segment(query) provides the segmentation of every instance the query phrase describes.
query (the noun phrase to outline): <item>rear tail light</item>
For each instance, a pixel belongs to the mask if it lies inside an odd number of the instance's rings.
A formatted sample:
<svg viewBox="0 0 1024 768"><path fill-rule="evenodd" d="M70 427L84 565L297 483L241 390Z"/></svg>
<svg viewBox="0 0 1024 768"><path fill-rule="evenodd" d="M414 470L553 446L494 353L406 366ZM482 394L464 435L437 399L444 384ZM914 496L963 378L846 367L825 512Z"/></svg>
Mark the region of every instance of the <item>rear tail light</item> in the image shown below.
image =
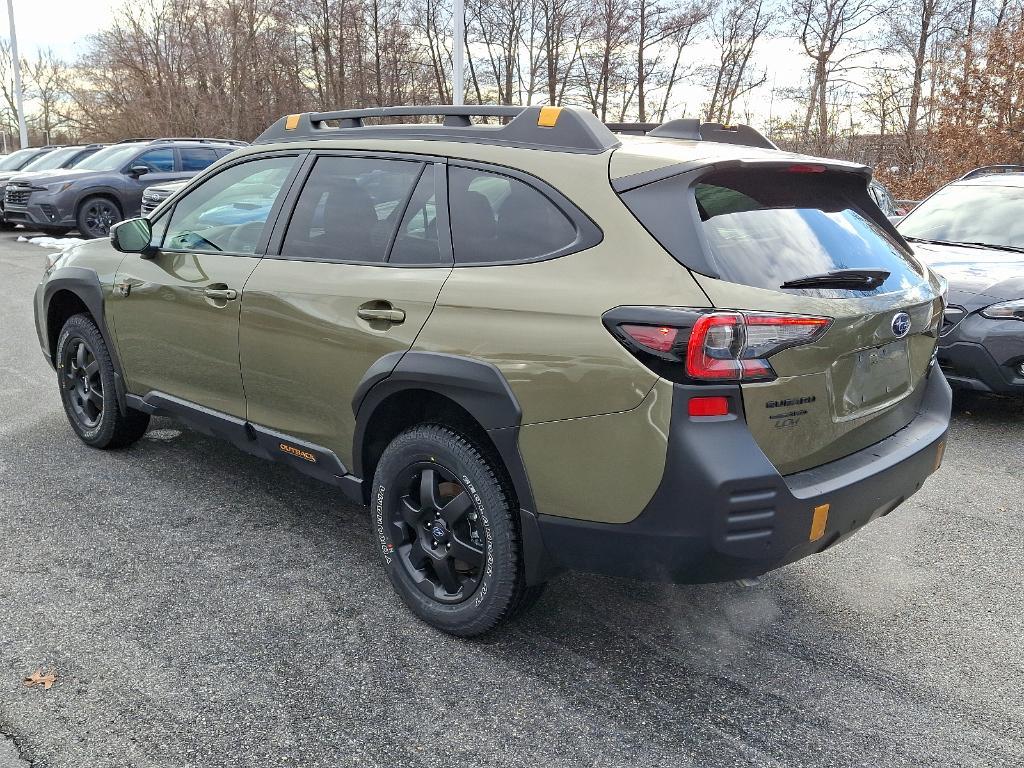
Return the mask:
<svg viewBox="0 0 1024 768"><path fill-rule="evenodd" d="M691 313L693 320L685 325L624 323L618 325L620 339L645 362L652 362L656 371L671 378L716 382L761 381L774 379L776 375L768 358L784 349L813 342L823 335L831 323L831 318L822 317L746 312Z"/></svg>

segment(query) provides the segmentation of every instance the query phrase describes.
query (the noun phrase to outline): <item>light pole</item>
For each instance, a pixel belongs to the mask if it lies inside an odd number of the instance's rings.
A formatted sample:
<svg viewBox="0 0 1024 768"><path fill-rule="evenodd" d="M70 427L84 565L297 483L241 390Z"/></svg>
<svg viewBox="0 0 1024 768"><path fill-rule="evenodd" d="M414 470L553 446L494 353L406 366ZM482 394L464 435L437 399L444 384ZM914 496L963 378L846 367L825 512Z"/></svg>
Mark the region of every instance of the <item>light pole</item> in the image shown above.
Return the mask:
<svg viewBox="0 0 1024 768"><path fill-rule="evenodd" d="M453 97L453 105L463 105L464 81L464 13L464 0L453 0L453 75L452 79Z"/></svg>
<svg viewBox="0 0 1024 768"><path fill-rule="evenodd" d="M7 0L9 19L10 38L15 92L20 134L20 145L23 149L28 146L28 136L24 113L20 61L17 45L13 0Z"/></svg>

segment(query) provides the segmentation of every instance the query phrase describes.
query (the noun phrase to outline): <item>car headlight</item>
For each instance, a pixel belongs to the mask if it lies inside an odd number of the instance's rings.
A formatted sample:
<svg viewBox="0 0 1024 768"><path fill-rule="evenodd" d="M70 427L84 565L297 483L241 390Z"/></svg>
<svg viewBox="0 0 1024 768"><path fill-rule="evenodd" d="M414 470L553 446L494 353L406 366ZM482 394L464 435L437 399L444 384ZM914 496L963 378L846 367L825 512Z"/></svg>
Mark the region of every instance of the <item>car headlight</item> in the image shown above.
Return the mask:
<svg viewBox="0 0 1024 768"><path fill-rule="evenodd" d="M981 310L980 314L991 319L1012 319L1024 321L1024 299L1010 301L992 305Z"/></svg>
<svg viewBox="0 0 1024 768"><path fill-rule="evenodd" d="M949 289L949 283L947 279L940 274L935 274L939 282L942 304L944 311L949 305L948 297Z"/></svg>

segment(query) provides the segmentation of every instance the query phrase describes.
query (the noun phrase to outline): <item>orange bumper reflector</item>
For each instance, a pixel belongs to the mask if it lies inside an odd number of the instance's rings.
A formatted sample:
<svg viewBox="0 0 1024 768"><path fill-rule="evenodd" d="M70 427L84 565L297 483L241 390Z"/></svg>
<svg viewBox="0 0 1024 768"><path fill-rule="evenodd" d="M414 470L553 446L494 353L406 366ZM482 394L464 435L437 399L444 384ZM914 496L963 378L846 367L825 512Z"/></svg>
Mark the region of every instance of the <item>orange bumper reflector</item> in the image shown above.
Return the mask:
<svg viewBox="0 0 1024 768"><path fill-rule="evenodd" d="M946 441L944 440L939 443L937 451L936 458L933 471L937 471L940 467L944 457L944 453L946 445Z"/></svg>
<svg viewBox="0 0 1024 768"><path fill-rule="evenodd" d="M555 126L562 109L561 107L553 106L545 106L541 108L538 120L538 126L545 127L553 127Z"/></svg>
<svg viewBox="0 0 1024 768"><path fill-rule="evenodd" d="M292 114L287 116L285 124L285 130L293 130L297 127L299 122L300 116L299 114Z"/></svg>
<svg viewBox="0 0 1024 768"><path fill-rule="evenodd" d="M825 533L830 506L828 503L815 507L814 509L809 538L810 541L815 541L821 538Z"/></svg>

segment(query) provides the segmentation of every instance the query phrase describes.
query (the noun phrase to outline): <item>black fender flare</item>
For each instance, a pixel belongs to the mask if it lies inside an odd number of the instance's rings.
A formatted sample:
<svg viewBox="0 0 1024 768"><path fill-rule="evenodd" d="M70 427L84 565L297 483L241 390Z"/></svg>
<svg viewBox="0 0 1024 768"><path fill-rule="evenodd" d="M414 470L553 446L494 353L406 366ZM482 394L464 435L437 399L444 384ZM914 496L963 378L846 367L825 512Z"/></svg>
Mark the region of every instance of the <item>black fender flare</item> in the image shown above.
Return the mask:
<svg viewBox="0 0 1024 768"><path fill-rule="evenodd" d="M55 365L54 357L56 350L50 348L49 308L53 297L61 291L67 291L75 295L86 306L95 322L106 345L114 368L115 388L119 408L124 415L127 408L125 379L117 348L106 321L104 292L97 272L91 269L71 266L57 269L43 286L40 323L41 341L51 365Z"/></svg>
<svg viewBox="0 0 1024 768"><path fill-rule="evenodd" d="M366 429L377 409L389 396L408 389L419 389L434 392L451 400L468 412L484 429L492 441L509 474L519 502L524 564L528 584L536 584L548 580L550 560L544 548L537 522L536 506L526 470L518 445L518 434L522 417L521 407L502 373L492 363L472 358L442 353L413 351L391 353L380 358L369 368L355 391L352 402L355 424L353 440L353 475L363 479L362 454L366 439Z"/></svg>

